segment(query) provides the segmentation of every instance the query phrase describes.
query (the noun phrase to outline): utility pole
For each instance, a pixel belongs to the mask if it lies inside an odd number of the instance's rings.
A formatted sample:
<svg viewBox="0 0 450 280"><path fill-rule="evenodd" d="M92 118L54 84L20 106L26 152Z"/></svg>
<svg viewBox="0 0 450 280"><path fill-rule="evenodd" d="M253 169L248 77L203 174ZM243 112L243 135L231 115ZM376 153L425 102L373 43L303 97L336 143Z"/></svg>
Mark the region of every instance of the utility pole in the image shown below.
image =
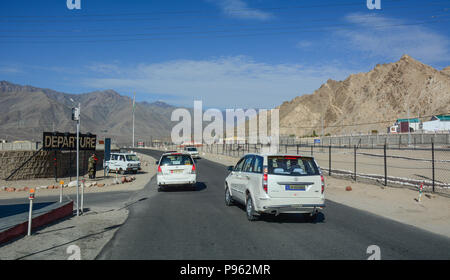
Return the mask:
<svg viewBox="0 0 450 280"><path fill-rule="evenodd" d="M77 216L79 216L79 208L80 210L79 203L79 141L80 123L80 119L81 103L78 103L78 107L76 107L72 108L72 120L77 122L76 129L77 133L76 142L76 151L77 155L76 160L76 177L77 193L76 200ZM74 102L73 99L69 99L73 102Z"/></svg>
<svg viewBox="0 0 450 280"><path fill-rule="evenodd" d="M135 133L134 135L135 131L135 92L134 95L133 100L132 117L132 135L133 133L132 138L132 146L134 149L135 143Z"/></svg>

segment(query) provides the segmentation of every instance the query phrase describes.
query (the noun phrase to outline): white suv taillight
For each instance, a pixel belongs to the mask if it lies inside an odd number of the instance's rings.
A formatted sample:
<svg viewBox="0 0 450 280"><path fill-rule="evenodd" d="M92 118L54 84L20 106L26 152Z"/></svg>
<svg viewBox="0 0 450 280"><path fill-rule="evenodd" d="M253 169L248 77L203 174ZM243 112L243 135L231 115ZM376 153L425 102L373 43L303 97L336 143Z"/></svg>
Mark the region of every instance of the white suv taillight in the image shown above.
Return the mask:
<svg viewBox="0 0 450 280"><path fill-rule="evenodd" d="M263 188L266 193L268 193L268 170L266 166L264 169L263 177L263 181L262 182Z"/></svg>
<svg viewBox="0 0 450 280"><path fill-rule="evenodd" d="M321 175L321 192L323 195L325 187L324 177L325 176Z"/></svg>
<svg viewBox="0 0 450 280"><path fill-rule="evenodd" d="M158 166L158 173L162 173L162 170L160 166Z"/></svg>
<svg viewBox="0 0 450 280"><path fill-rule="evenodd" d="M191 174L195 174L196 168L194 163L192 166L191 173Z"/></svg>

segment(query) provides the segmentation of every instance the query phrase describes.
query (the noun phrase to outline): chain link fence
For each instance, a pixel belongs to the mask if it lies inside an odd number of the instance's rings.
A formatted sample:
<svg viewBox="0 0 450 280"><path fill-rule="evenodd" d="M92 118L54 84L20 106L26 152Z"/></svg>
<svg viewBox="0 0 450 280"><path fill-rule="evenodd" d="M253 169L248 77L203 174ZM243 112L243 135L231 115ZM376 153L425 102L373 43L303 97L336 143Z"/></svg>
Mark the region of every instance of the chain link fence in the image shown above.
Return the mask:
<svg viewBox="0 0 450 280"><path fill-rule="evenodd" d="M313 156L324 174L351 180L378 184L383 186L402 187L417 190L423 183L423 191L427 192L450 196L450 147L443 145L436 146L433 142L429 145L423 145L419 148L383 145L379 146L365 145L339 146L318 144L279 144L279 153L296 154L307 156ZM260 144L216 144L212 145L203 145L198 148L200 152L230 156L238 159L248 153L260 153L269 146ZM177 146L173 145L169 148L177 151Z"/></svg>

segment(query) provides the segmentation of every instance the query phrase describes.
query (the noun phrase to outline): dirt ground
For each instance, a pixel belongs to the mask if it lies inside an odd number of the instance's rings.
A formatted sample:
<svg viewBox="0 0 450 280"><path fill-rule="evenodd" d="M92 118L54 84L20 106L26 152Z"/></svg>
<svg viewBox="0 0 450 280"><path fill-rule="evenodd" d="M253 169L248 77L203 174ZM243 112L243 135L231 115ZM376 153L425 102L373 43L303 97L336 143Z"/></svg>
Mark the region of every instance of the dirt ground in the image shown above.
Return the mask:
<svg viewBox="0 0 450 280"><path fill-rule="evenodd" d="M325 180L326 184L325 195L326 199L369 212L403 223L411 225L439 234L450 237L450 198L432 194L423 194L420 203L417 200L419 192L404 188L387 187L331 177L325 175ZM226 165L236 165L238 158L206 153L201 152L201 156L206 159ZM345 191L347 186L352 187L351 191Z"/></svg>

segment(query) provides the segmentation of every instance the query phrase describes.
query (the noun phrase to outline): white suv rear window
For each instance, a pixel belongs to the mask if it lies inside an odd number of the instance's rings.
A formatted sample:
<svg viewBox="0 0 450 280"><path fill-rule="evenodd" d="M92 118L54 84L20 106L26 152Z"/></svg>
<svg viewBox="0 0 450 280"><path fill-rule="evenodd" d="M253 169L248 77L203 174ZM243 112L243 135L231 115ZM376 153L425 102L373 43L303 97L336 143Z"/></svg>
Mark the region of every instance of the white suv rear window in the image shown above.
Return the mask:
<svg viewBox="0 0 450 280"><path fill-rule="evenodd" d="M268 156L268 174L280 175L301 176L305 176L320 175L319 169L317 167L313 159L309 157L291 156Z"/></svg>
<svg viewBox="0 0 450 280"><path fill-rule="evenodd" d="M164 166L171 165L193 165L193 163L190 156L189 155L185 155L179 154L181 155L167 155L163 156L161 160L160 165Z"/></svg>

